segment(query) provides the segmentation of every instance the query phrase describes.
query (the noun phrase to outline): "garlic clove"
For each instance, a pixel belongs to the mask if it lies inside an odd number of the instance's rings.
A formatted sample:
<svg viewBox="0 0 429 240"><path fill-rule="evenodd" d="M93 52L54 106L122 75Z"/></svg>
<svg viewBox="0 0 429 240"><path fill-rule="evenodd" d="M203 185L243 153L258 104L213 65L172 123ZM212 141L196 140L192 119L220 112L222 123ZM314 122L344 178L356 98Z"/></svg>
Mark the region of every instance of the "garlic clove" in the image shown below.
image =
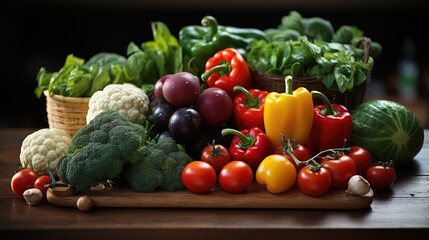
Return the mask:
<svg viewBox="0 0 429 240"><path fill-rule="evenodd" d="M348 188L346 191L347 195L348 194L359 196L363 196L367 194L371 191L372 191L369 183L366 179L359 175L355 175L351 177L348 182Z"/></svg>
<svg viewBox="0 0 429 240"><path fill-rule="evenodd" d="M25 190L23 194L23 197L29 205L36 205L40 203L43 197L43 193L37 188L32 188Z"/></svg>

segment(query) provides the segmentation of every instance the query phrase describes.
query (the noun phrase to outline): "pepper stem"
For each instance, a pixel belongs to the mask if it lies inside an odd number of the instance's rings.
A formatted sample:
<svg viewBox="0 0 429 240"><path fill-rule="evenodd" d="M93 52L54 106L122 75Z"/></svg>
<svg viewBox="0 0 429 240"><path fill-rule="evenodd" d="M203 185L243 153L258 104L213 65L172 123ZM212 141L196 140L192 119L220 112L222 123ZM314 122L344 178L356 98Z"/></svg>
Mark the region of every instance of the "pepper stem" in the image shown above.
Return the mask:
<svg viewBox="0 0 429 240"><path fill-rule="evenodd" d="M239 131L230 128L226 128L221 131L222 136L224 136L228 134L231 134L239 137L241 141L239 142L238 143L239 147L244 150L254 145L256 138L251 135L245 135Z"/></svg>
<svg viewBox="0 0 429 240"><path fill-rule="evenodd" d="M331 103L327 97L323 93L313 90L315 91L311 91L312 98L313 97L314 97L318 98L323 101L324 104L326 108L321 110L322 115L327 116L333 116L335 117L339 115L339 111L337 109L333 108Z"/></svg>
<svg viewBox="0 0 429 240"><path fill-rule="evenodd" d="M293 79L291 75L289 75L285 77L285 93L288 94L293 94Z"/></svg>
<svg viewBox="0 0 429 240"><path fill-rule="evenodd" d="M218 28L218 23L216 19L214 17L210 16L205 16L202 20L201 22L202 26L207 27L209 27L208 36L208 40L210 40L217 34Z"/></svg>
<svg viewBox="0 0 429 240"><path fill-rule="evenodd" d="M233 87L233 91L236 92L236 91L240 91L245 94L245 95L247 99L245 103L246 107L249 108L257 108L260 106L261 102L259 98L254 96L245 88L239 85L237 85Z"/></svg>
<svg viewBox="0 0 429 240"><path fill-rule="evenodd" d="M225 62L222 62L218 65L208 70L201 75L201 79L204 81L206 81L209 77L209 76L215 72L218 72L220 76L225 76L229 74L231 70L231 66L229 62L223 61Z"/></svg>

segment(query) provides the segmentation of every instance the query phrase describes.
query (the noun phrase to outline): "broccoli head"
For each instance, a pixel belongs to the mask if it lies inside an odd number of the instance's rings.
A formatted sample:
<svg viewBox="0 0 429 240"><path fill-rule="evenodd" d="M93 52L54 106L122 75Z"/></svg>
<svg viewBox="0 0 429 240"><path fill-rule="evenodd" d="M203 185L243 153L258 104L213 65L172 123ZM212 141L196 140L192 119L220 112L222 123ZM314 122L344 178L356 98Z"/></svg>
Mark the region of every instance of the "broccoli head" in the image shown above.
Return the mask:
<svg viewBox="0 0 429 240"><path fill-rule="evenodd" d="M148 130L144 126L130 122L126 117L113 110L106 110L98 115L95 119L76 133L72 138L72 142L64 156L60 158L56 168L58 176L62 182L72 185L79 191L84 192L90 189L91 187L119 177L126 163L137 163L142 159L149 140Z"/></svg>
<svg viewBox="0 0 429 240"><path fill-rule="evenodd" d="M169 191L175 191L185 189L181 179L181 174L184 168L192 159L185 151L181 145L176 143L174 139L170 137L160 139L158 142L147 147L144 152L144 156L141 161L135 164L132 164L124 170L124 175L125 179L133 190L143 192L152 192L158 189L163 189Z"/></svg>

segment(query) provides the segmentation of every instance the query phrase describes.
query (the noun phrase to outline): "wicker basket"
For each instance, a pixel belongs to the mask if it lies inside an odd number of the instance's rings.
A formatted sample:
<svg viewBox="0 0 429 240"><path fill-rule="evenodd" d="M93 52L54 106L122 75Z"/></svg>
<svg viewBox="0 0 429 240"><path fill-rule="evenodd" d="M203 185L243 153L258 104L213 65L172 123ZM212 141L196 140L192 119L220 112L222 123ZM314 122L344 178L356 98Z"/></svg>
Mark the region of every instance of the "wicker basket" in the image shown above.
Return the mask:
<svg viewBox="0 0 429 240"><path fill-rule="evenodd" d="M52 128L63 130L72 136L80 129L86 125L86 117L88 110L88 104L90 98L66 97L59 95L54 95L50 96L48 91L44 91L44 95L46 96L47 112L49 127Z"/></svg>
<svg viewBox="0 0 429 240"><path fill-rule="evenodd" d="M366 80L358 86L354 86L353 90L342 93L338 91L328 90L324 84L320 80L315 77L295 77L293 80L293 88L294 90L299 87L304 87L311 91L316 90L321 92L327 96L329 100L333 103L344 105L350 111L352 110L367 99L369 85L370 83L370 72L366 72ZM285 92L285 76L270 75L259 72L252 72L253 83L254 87L263 90L278 92ZM364 45L364 52L363 61L367 62L369 57L371 42L370 38L363 38L360 43ZM314 104L324 104L318 99L314 99Z"/></svg>

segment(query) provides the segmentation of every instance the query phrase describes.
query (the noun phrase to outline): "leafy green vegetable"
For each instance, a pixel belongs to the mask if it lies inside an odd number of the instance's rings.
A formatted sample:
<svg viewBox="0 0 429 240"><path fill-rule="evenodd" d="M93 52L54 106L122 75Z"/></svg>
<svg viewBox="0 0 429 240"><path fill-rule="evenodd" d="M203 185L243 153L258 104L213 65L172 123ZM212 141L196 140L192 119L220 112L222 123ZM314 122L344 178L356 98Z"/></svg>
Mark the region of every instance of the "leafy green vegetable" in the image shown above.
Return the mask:
<svg viewBox="0 0 429 240"><path fill-rule="evenodd" d="M388 162L392 160L397 168L402 167L411 162L415 156L419 153L422 147L424 139L424 131L419 121L414 113L406 107L396 102L385 100L374 100L363 103L354 109L351 113L353 117L353 124L350 144L361 146L368 150L376 161L381 161Z"/></svg>
<svg viewBox="0 0 429 240"><path fill-rule="evenodd" d="M362 42L365 37L363 31L356 26L342 25L336 32L329 21L319 17L303 18L299 12L295 11L291 11L288 15L282 17L280 25L276 28L271 28L264 30L271 40L254 42L249 45L249 53L247 56L248 65L251 70L273 75L285 76L290 74L295 77L315 77L321 80L328 90L338 91L344 93L365 82L367 75L372 69L374 65L374 58L381 54L382 48L378 42L368 41L371 47L366 49ZM369 56L364 56L366 50Z"/></svg>
<svg viewBox="0 0 429 240"><path fill-rule="evenodd" d="M126 60L126 58L121 55L115 53L101 52L96 54L87 61L84 65L84 67L88 68L94 65L107 67L111 65L116 65L123 66ZM83 64L83 63L84 62L80 63Z"/></svg>
<svg viewBox="0 0 429 240"><path fill-rule="evenodd" d="M132 42L128 44L126 57L116 53L101 52L94 55L85 63L85 60L74 56L73 54L68 55L62 68L56 72L47 72L44 67L41 67L36 77L38 84L35 90L36 95L39 99L44 90L49 90L49 94L56 94L71 97L89 97L97 91L102 89L109 84L119 84L127 82L132 83L137 86L147 89L150 84L154 85L159 78L167 74L182 71L182 49L177 40L170 32L167 26L161 22L154 22L151 24L154 38L154 41L149 41L141 43L141 48Z"/></svg>
<svg viewBox="0 0 429 240"><path fill-rule="evenodd" d="M365 73L371 71L373 64L373 60L371 57L367 63L362 60L363 54L362 50L350 44L331 43L315 40L311 41L305 36L301 36L297 40L268 42L261 40L250 44L250 49L247 60L250 69L254 71L263 72L269 74L283 76L290 74L295 77L299 77L314 76L321 80L328 89L343 92L354 89L352 88L361 84L367 79Z"/></svg>
<svg viewBox="0 0 429 240"><path fill-rule="evenodd" d="M266 33L270 39L275 41L296 40L300 36L305 36L312 40L322 40L327 42L331 41L333 37L335 32L333 27L330 21L317 17L307 18L303 18L299 12L295 11L292 11L287 15L281 18L281 24L277 28L273 29L273 28L265 30Z"/></svg>
<svg viewBox="0 0 429 240"><path fill-rule="evenodd" d="M277 41L281 42L286 41L295 41L302 36L306 36L311 41L321 41L353 45L358 46L358 42L364 37L364 32L356 26L346 25L341 26L335 31L330 21L319 17L303 18L299 12L293 10L289 12L289 14L282 17L280 25L276 28L271 28L264 30L271 41ZM374 58L378 57L382 51L382 47L380 43L373 41L371 43L371 48L369 52L370 56Z"/></svg>
<svg viewBox="0 0 429 240"><path fill-rule="evenodd" d="M41 67L36 77L38 84L35 90L35 94L39 99L44 90L48 90L50 94L56 94L69 97L90 97L95 92L102 89L109 84L112 83L112 79L115 79L117 74L114 70L117 67L124 64L125 58L117 54L101 52L95 55L87 62L83 59L76 57L72 54L68 55L62 68L58 72L47 73L45 67Z"/></svg>
<svg viewBox="0 0 429 240"><path fill-rule="evenodd" d="M154 40L152 41L143 42L139 48L134 42L130 42L127 49L128 60L126 66L126 71L125 71L130 79L140 79L142 84L153 84L161 77L167 74L182 71L183 67L182 60L182 49L180 46L176 37L172 35L167 26L161 22L155 22L151 23Z"/></svg>

